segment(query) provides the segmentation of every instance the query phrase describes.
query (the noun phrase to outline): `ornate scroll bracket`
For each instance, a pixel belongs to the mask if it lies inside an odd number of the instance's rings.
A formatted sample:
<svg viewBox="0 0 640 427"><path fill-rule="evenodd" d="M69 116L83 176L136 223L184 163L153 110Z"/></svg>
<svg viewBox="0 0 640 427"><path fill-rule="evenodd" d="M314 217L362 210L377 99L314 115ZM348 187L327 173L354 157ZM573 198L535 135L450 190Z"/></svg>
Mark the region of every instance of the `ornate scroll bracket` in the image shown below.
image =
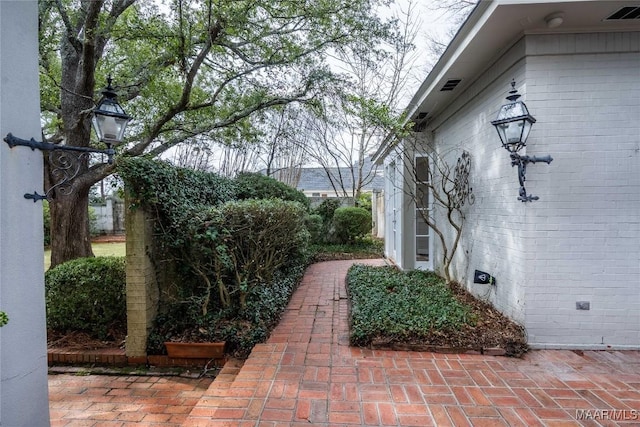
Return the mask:
<svg viewBox="0 0 640 427"><path fill-rule="evenodd" d="M67 195L71 193L73 189L70 183L80 172L81 167L88 158L90 153L106 154L108 157L108 163L112 165L115 151L112 147L105 150L96 149L88 147L80 147L68 146L37 141L34 139L26 140L16 137L9 133L3 140L12 148L16 146L24 146L28 147L32 150L48 151L51 170L51 175L55 182L43 196L36 191L30 193L24 194L24 198L35 201L49 199L55 190L63 195Z"/></svg>

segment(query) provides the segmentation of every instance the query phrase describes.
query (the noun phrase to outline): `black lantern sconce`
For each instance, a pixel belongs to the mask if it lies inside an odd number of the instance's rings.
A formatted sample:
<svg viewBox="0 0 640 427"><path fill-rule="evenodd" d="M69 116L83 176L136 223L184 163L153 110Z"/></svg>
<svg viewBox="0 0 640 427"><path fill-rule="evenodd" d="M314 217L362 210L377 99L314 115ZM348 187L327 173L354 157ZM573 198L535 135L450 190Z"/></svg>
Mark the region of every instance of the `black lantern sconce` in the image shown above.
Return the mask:
<svg viewBox="0 0 640 427"><path fill-rule="evenodd" d="M114 146L122 142L127 125L131 118L124 111L117 101L117 95L112 85L112 80L110 75L107 80L108 84L102 92L102 97L92 112L92 123L99 140L105 144L107 148L103 150L89 147L81 147L69 146L38 141L34 139L26 140L16 137L10 133L3 139L11 148L18 146L26 146L34 150L46 151L50 152L49 156L50 164L54 166L51 172L52 175L60 180L49 188L45 195L41 195L36 192L31 194L27 193L24 197L35 201L47 199L54 189L69 189L65 186L77 176L81 168L81 159L91 153L107 155L109 164L113 163L115 152Z"/></svg>
<svg viewBox="0 0 640 427"><path fill-rule="evenodd" d="M506 99L510 101L508 104L503 105L500 109L496 120L492 120L491 124L495 126L504 148L510 152L511 166L518 166L518 175L520 186L518 201L527 202L538 200L539 197L527 194L525 187L526 173L526 167L528 163L544 162L550 164L553 159L550 155L542 157L523 155L517 154L526 144L532 125L537 121L529 112L526 106L523 102L518 100L521 96L515 88L515 81L511 81L512 88Z"/></svg>

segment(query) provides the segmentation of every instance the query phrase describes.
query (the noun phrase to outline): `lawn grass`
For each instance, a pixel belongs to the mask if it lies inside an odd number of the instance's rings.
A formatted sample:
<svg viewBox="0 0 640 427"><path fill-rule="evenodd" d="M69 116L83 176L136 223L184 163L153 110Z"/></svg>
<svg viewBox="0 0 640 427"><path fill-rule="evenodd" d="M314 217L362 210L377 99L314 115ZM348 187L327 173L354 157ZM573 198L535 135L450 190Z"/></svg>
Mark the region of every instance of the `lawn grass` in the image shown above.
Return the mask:
<svg viewBox="0 0 640 427"><path fill-rule="evenodd" d="M110 242L108 243L92 243L92 248L95 256L126 256L126 242ZM50 265L50 261L51 253L50 249L46 249L44 256L44 265L45 271L49 269Z"/></svg>

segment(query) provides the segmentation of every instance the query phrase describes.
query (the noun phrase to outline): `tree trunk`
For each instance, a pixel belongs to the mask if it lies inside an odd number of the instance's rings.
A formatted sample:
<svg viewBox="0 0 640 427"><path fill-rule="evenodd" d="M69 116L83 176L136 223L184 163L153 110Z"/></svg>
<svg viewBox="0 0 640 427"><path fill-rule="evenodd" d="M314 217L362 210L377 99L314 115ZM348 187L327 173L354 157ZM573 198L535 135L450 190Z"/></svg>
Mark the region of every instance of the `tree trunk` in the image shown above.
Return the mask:
<svg viewBox="0 0 640 427"><path fill-rule="evenodd" d="M79 170L76 178L71 180L65 188L57 188L52 191L50 203L51 223L51 267L73 259L94 256L91 246L88 210L89 202L89 192L91 185L99 181L88 172L88 156L79 156ZM63 123L63 135L66 146L89 147L91 134L90 113L94 106L93 95L95 79L95 58L86 52L93 52L94 45L85 43L82 50L77 50L67 37L61 40L61 60L62 66L61 87L61 116ZM47 191L61 180L72 168L66 168L70 164L65 161L75 155L59 153L58 157L45 158L45 187Z"/></svg>
<svg viewBox="0 0 640 427"><path fill-rule="evenodd" d="M50 202L51 220L51 268L66 261L82 257L93 257L94 255L92 251L88 212L89 204L89 197L87 191L75 191L68 195L60 196Z"/></svg>

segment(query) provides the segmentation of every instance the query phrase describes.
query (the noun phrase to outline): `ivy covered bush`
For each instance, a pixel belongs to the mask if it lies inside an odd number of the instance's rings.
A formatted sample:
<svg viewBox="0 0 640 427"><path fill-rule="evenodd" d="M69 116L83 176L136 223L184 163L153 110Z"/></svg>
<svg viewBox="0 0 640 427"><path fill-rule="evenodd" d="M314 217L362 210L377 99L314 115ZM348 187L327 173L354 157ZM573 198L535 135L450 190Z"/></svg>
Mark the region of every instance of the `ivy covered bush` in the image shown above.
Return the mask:
<svg viewBox="0 0 640 427"><path fill-rule="evenodd" d="M308 205L304 194L272 179L254 174L244 174L234 180L213 174L174 167L162 162L140 159L127 159L122 165L119 172L125 183L133 208L143 209L155 219L153 258L156 265L161 298L158 315L148 343L148 353L153 354L164 353L164 341L207 341L226 340L229 350L240 356L245 356L255 343L264 341L284 308L308 261L309 234L307 230Z"/></svg>
<svg viewBox="0 0 640 427"><path fill-rule="evenodd" d="M325 232L323 219L320 215L311 213L307 215L305 219L306 227L310 235L311 242L314 244L318 244L324 241Z"/></svg>
<svg viewBox="0 0 640 427"><path fill-rule="evenodd" d="M96 339L108 339L112 330L121 330L126 323L126 288L125 261L124 257L97 257L93 258L82 258L66 262L48 270L45 274L45 284L47 319L48 328L59 332L72 331L79 331L84 332Z"/></svg>

